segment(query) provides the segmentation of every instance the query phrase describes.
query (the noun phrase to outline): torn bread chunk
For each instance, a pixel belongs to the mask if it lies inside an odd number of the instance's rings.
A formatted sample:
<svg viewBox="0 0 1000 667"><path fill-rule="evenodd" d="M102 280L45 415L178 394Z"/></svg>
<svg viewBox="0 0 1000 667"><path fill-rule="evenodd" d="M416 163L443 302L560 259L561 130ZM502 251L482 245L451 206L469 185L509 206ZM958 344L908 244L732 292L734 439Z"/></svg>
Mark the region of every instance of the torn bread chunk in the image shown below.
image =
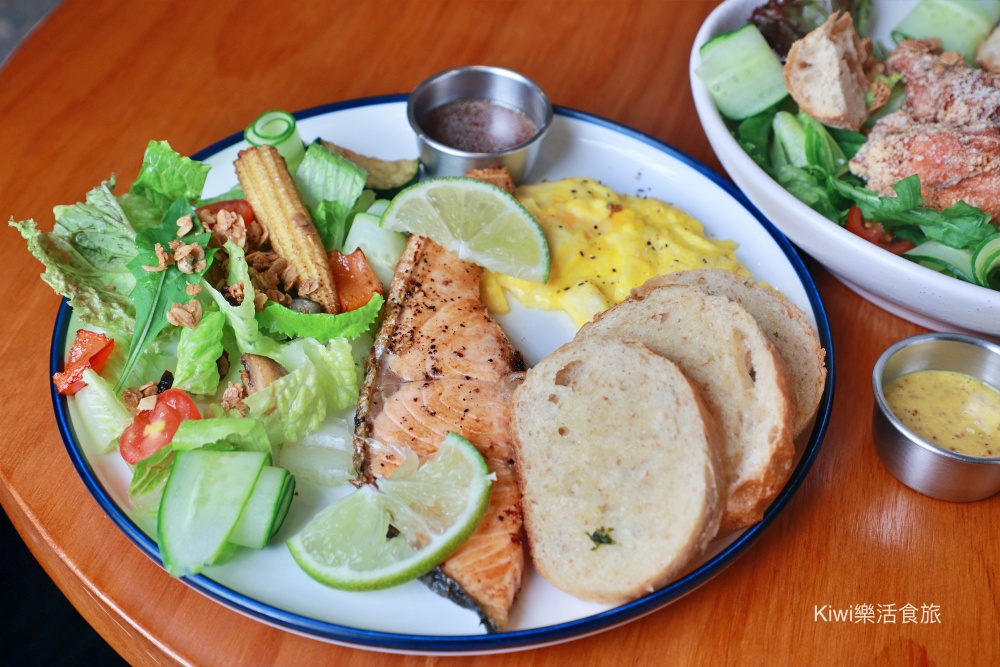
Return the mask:
<svg viewBox="0 0 1000 667"><path fill-rule="evenodd" d="M792 45L784 66L786 86L802 112L829 126L845 129L859 130L867 117L866 98L868 85L863 66L869 54L854 29L851 15L845 12L833 15L823 24Z"/></svg>

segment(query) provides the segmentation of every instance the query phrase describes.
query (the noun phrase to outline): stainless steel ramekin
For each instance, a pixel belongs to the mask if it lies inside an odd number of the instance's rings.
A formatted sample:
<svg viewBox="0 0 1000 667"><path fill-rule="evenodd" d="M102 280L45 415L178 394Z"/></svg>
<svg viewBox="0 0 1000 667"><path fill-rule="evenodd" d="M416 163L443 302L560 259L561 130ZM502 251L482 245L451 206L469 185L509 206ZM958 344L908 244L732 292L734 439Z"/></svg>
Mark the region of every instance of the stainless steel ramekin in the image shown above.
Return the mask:
<svg viewBox="0 0 1000 667"><path fill-rule="evenodd" d="M420 159L427 176L460 176L475 168L506 167L516 183L520 182L532 169L537 159L543 139L552 123L553 109L549 98L539 86L521 74L502 68L483 66L464 66L435 74L418 85L409 96L407 108L409 122L417 137ZM539 131L530 140L504 151L492 153L477 153L460 150L436 141L428 136L421 125L428 112L440 106L461 99L484 99L525 113L535 124Z"/></svg>
<svg viewBox="0 0 1000 667"><path fill-rule="evenodd" d="M976 377L995 387L1000 387L1000 345L971 336L953 333L930 333L914 336L897 342L885 351L874 366L872 380L875 403L873 414L873 432L876 449L885 466L901 481L911 488L926 495L943 500L961 502L980 500L1000 492L1000 457L976 457L945 450L923 440L902 424L889 407L882 388L896 378L907 373L925 370L957 371Z"/></svg>

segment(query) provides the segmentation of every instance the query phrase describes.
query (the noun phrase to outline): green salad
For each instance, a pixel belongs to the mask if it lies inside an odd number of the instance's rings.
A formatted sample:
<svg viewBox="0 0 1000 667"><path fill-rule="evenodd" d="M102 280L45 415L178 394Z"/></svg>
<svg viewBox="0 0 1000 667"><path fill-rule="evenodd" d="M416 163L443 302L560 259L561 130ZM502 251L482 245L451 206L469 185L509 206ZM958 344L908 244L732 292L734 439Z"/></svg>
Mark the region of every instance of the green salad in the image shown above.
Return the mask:
<svg viewBox="0 0 1000 667"><path fill-rule="evenodd" d="M383 301L382 285L369 293L360 307L333 315L302 306L293 286L306 290L266 249L243 239L254 234L252 213L239 187L218 197L202 198L210 166L179 154L163 141L149 142L137 179L119 195L113 177L89 191L84 202L55 208L53 231L42 232L33 220L10 221L45 268L41 278L67 300L79 325L64 368L52 378L59 392L71 396L81 417L74 425L101 454L123 457L134 473L127 493L137 514L154 518L165 569L177 576L194 574L244 548L263 548L279 528L293 497L296 477L321 484L341 484L353 476L350 419L359 396L363 360L371 345ZM295 150L293 178L327 250L349 253L373 240L404 235L379 230L377 210L388 204L365 186L367 171L316 142L304 147L297 134L278 151ZM369 253L382 276L391 276L402 245L395 237L388 252L384 243ZM224 217L230 233L221 235ZM349 232L354 246L345 247Z"/></svg>
<svg viewBox="0 0 1000 667"><path fill-rule="evenodd" d="M738 143L762 170L803 203L831 221L888 250L936 270L983 287L1000 290L1000 234L990 214L961 201L940 210L926 205L917 174L901 179L892 186L894 196L883 196L866 187L865 181L849 171L849 163L866 142L871 127L881 117L901 107L906 84L899 75L878 74L879 82L892 92L885 108L871 114L860 132L830 127L802 112L786 87L782 62L792 44L825 22L833 12L850 11L858 35L864 37L871 10L871 0L772 0L757 7L747 25L709 40L701 49L702 64L697 71ZM1000 18L1000 3L996 0L920 0L908 15L902 16L893 34L894 39L938 37L946 47L970 57ZM875 44L874 55L885 56L886 47Z"/></svg>

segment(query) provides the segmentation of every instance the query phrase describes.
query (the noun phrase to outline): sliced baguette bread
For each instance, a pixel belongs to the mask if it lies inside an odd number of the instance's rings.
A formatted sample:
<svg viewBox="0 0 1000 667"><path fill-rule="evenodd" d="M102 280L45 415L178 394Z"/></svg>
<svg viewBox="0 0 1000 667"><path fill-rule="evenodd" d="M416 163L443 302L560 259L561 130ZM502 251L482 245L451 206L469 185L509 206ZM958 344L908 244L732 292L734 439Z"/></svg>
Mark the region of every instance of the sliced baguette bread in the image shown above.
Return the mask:
<svg viewBox="0 0 1000 667"><path fill-rule="evenodd" d="M725 296L743 306L756 320L763 332L778 349L784 361L795 396L795 413L793 436L797 438L811 422L817 411L826 382L825 351L822 347L817 333L801 310L778 292L734 272L720 269L698 269L656 277L645 283L647 287L670 284L684 284L697 287L709 294Z"/></svg>
<svg viewBox="0 0 1000 667"><path fill-rule="evenodd" d="M513 395L512 410L525 528L535 568L554 586L578 598L620 604L658 589L680 574L716 535L724 506L725 488L721 437L699 392L676 365L637 343L592 336L565 344L531 369Z"/></svg>
<svg viewBox="0 0 1000 667"><path fill-rule="evenodd" d="M700 388L717 414L724 439L728 482L727 502L720 528L721 535L757 523L789 477L794 457L793 431L794 399L783 360L776 348L763 333L755 320L743 307L724 296L710 295L698 288L685 285L644 285L632 291L630 297L596 317L578 332L577 338L591 336L614 337L642 342L653 351L675 362Z"/></svg>

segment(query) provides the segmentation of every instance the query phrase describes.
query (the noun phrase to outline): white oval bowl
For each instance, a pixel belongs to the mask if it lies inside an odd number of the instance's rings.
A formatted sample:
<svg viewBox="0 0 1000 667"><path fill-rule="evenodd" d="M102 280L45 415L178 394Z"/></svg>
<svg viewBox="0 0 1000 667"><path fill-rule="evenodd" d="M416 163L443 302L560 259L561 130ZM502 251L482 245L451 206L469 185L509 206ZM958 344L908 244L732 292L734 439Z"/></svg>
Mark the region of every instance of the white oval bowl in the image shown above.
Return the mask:
<svg viewBox="0 0 1000 667"><path fill-rule="evenodd" d="M970 332L1000 338L1000 291L986 289L934 271L883 250L830 221L801 202L783 188L751 159L732 136L695 70L701 63L699 50L710 38L746 24L753 8L763 4L764 0L725 0L706 19L695 38L689 64L691 85L697 113L711 145L726 172L757 208L799 248L817 260L845 285L864 298L894 314L932 330ZM891 47L890 31L914 5L916 0L874 0L870 33L875 39Z"/></svg>

